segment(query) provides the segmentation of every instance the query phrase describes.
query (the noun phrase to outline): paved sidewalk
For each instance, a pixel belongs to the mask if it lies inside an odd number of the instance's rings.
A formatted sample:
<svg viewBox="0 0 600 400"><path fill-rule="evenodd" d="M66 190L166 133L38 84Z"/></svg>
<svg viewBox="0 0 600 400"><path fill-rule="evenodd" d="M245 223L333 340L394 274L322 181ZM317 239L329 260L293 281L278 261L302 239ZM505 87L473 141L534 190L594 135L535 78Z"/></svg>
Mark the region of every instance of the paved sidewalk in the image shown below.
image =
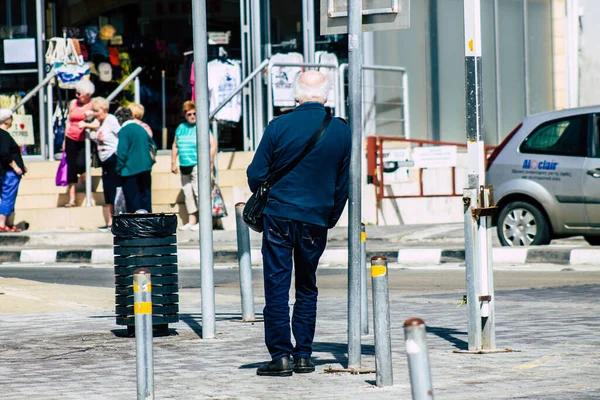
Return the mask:
<svg viewBox="0 0 600 400"><path fill-rule="evenodd" d="M401 323L409 317L417 316L426 320L435 399L541 399L548 400L600 398L600 369L597 331L600 327L598 319L600 287L591 285L575 287L497 291L497 342L499 348L509 347L519 352L490 355L465 355L452 352L466 347L466 309L457 307L458 293L431 293L419 295L391 292L394 387L374 388L375 375L325 374L326 366L343 367L346 361L346 313L345 282L338 289L321 290L314 358L318 367L316 373L283 378L256 377L255 368L269 358L263 343L263 328L261 324L244 324L231 321L239 318L239 293L236 286L217 288L217 338L209 340L201 340L200 294L198 290L183 290L181 298L181 322L173 325L178 334L154 339L155 396L161 399L411 399ZM0 314L0 391L3 399L132 399L136 398L135 339L116 336L113 310L97 302L87 303L80 298L82 306L76 310L57 306L58 311L43 313ZM373 336L363 336L363 367L374 368ZM103 297L110 304L110 290L90 291L90 296ZM256 310L262 309L264 299L256 297ZM37 284L49 290L53 285Z"/></svg>

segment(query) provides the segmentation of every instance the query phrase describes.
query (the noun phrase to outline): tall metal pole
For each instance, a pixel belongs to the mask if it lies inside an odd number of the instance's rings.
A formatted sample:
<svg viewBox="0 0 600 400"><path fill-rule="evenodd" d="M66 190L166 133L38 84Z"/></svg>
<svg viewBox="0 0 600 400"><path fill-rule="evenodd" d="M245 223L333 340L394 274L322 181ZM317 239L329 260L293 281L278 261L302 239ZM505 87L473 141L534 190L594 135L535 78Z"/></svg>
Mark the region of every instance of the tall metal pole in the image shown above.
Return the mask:
<svg viewBox="0 0 600 400"><path fill-rule="evenodd" d="M252 70L256 69L263 61L262 51L261 22L261 4L260 0L252 0L251 11L252 49ZM253 89L254 93L254 101L255 119L253 139L254 139L254 148L256 148L262 136L264 128L264 113L263 88L264 86L262 76L260 76L254 80L254 85Z"/></svg>
<svg viewBox="0 0 600 400"><path fill-rule="evenodd" d="M348 0L348 19L349 101L349 116L352 135L350 175L349 204L349 219L348 236L349 240L348 257L349 262L348 275L348 369L361 368L361 309L360 305L361 243L360 239L361 215L361 175L362 153L362 20L362 0Z"/></svg>
<svg viewBox="0 0 600 400"><path fill-rule="evenodd" d="M161 131L162 139L162 143L163 149L167 149L168 132L166 126L166 77L165 72L163 69L161 72L161 107L162 127Z"/></svg>
<svg viewBox="0 0 600 400"><path fill-rule="evenodd" d="M469 351L494 350L495 346L494 306L493 297L493 272L491 254L491 216L485 212L490 206L491 191L485 188L485 155L483 137L483 112L482 108L483 96L480 0L464 0L466 93L468 168L468 187L464 192L463 200L465 207L466 280L468 309Z"/></svg>
<svg viewBox="0 0 600 400"><path fill-rule="evenodd" d="M313 63L315 56L315 50L314 7L314 0L302 0L303 28L303 54L305 63Z"/></svg>
<svg viewBox="0 0 600 400"><path fill-rule="evenodd" d="M36 0L36 54L38 74L38 82L40 83L44 81L44 44L45 40L44 27L44 17L45 15L44 0ZM43 159L50 159L50 154L52 153L47 146L46 133L46 120L44 102L44 96L40 93L38 96L38 105L39 112L38 116L39 120L40 144L41 149L40 153ZM11 4L10 0L7 4Z"/></svg>
<svg viewBox="0 0 600 400"><path fill-rule="evenodd" d="M241 59L242 77L245 79L252 70L252 44L250 27L251 9L250 0L240 0L240 7L241 33ZM244 151L251 151L254 147L251 132L254 132L254 112L252 86L242 89L242 110L243 132L243 147Z"/></svg>
<svg viewBox="0 0 600 400"><path fill-rule="evenodd" d="M209 118L208 82L207 69L207 35L206 0L192 0L194 61L195 65L195 84L197 119L198 177L199 228L201 275L202 317L202 335L204 339L215 338L215 307L214 284L213 243L211 193Z"/></svg>

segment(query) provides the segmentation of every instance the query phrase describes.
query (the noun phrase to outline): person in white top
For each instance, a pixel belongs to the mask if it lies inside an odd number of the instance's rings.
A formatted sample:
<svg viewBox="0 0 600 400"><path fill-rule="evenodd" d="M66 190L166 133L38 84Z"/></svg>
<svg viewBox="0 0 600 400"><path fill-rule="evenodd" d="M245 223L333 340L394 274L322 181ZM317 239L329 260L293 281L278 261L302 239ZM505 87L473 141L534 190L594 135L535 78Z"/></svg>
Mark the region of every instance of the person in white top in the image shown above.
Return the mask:
<svg viewBox="0 0 600 400"><path fill-rule="evenodd" d="M105 204L103 208L106 225L99 228L102 231L108 231L112 226L112 216L114 213L114 205L118 183L118 175L116 171L116 166L117 162L116 151L118 144L118 133L120 129L119 123L116 117L109 113L109 103L105 98L97 97L92 100L92 109L95 120L93 123L85 122L80 125L85 128L90 129L90 139L95 141L98 147L98 154L101 162L102 170L102 178Z"/></svg>

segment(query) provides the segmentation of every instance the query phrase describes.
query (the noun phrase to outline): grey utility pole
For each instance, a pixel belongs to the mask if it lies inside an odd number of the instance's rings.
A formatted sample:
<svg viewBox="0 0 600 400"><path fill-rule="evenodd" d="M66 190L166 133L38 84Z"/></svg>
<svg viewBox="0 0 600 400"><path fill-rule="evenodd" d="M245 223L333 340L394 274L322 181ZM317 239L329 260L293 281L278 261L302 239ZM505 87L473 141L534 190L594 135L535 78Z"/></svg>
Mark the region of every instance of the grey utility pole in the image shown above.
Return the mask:
<svg viewBox="0 0 600 400"><path fill-rule="evenodd" d="M314 0L302 0L303 26L303 54L305 63L314 63L315 51L315 31L314 24L315 26L314 13Z"/></svg>
<svg viewBox="0 0 600 400"><path fill-rule="evenodd" d="M348 369L359 369L361 365L361 246L361 174L362 152L362 6L362 0L348 0L348 52L349 68L348 72L349 86L349 119L352 135L349 198L349 225L348 229L349 251L348 258L349 262L348 275Z"/></svg>
<svg viewBox="0 0 600 400"><path fill-rule="evenodd" d="M210 149L209 126L209 110L207 64L207 33L206 0L192 0L194 62L195 66L195 84L197 123L198 175L198 185L200 257L201 275L202 337L208 339L215 337L215 306L214 283L213 243L211 193Z"/></svg>
<svg viewBox="0 0 600 400"><path fill-rule="evenodd" d="M466 278L468 321L468 352L495 351L494 295L493 291L493 270L491 252L491 216L495 210L491 188L485 187L485 154L482 129L483 125L483 112L482 108L483 96L481 30L481 19L480 0L464 0L465 63L466 75L466 98L468 162L468 187L463 192L466 260Z"/></svg>

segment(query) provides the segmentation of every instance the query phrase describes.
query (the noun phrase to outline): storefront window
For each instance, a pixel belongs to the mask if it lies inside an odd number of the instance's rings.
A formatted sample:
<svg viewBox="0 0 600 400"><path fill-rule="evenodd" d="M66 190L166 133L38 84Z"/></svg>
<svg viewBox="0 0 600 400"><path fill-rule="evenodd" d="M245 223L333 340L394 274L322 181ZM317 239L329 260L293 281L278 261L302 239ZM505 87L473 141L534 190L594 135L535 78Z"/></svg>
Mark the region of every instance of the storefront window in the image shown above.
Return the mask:
<svg viewBox="0 0 600 400"><path fill-rule="evenodd" d="M0 108L10 108L16 105L22 97L38 84L36 42L36 15L35 0L1 0L0 9L4 11L0 16ZM15 137L17 143L22 144L22 153L26 155L38 155L42 154L40 126L39 97L35 96L16 112L30 117L33 124L29 124L30 118L14 119L20 121L19 127L14 124L14 128L21 128Z"/></svg>

